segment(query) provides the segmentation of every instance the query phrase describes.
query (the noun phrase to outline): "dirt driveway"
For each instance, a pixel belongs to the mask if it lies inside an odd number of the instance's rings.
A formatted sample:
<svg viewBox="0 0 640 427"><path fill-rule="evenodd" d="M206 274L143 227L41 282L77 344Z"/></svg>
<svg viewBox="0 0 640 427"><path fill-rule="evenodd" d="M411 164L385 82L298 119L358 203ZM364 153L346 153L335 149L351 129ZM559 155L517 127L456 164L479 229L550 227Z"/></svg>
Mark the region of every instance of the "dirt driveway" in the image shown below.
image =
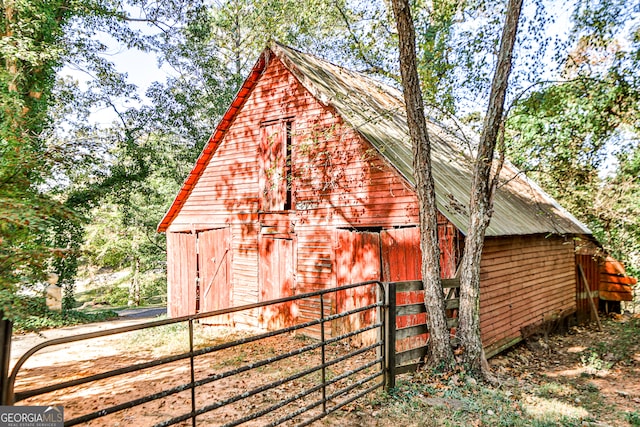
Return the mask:
<svg viewBox="0 0 640 427"><path fill-rule="evenodd" d="M156 307L152 308L141 308L121 310L118 318L107 321L41 331L37 333L18 334L12 336L11 351L11 367L13 367L18 359L27 351L40 343L53 339L86 333L100 331L147 322L166 314L166 308L162 307ZM64 360L69 358L68 349L58 347L45 349L38 352L39 358L43 355L47 353L47 363L56 363L57 360ZM95 346L94 349L99 350L100 354L104 354L105 346ZM91 351L88 347L82 351ZM30 361L26 366L33 365Z"/></svg>

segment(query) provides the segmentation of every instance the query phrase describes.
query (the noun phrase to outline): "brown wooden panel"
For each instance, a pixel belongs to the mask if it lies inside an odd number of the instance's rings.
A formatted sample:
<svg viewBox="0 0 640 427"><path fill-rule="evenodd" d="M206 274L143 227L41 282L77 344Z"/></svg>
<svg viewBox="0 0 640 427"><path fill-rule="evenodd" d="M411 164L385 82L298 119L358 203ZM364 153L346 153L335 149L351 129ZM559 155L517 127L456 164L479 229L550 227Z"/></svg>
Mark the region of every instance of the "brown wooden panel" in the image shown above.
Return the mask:
<svg viewBox="0 0 640 427"><path fill-rule="evenodd" d="M536 236L516 237L490 238L486 240L481 263L481 327L483 343L487 349L502 342L511 342L521 336L520 329L525 326L539 321L544 317L563 310L575 309L575 270L573 246L565 244L563 239L554 237Z"/></svg>
<svg viewBox="0 0 640 427"><path fill-rule="evenodd" d="M167 233L167 279L168 283L167 298L167 312L169 317L177 317L195 314L196 310L197 263L196 256L196 235L189 233Z"/></svg>
<svg viewBox="0 0 640 427"><path fill-rule="evenodd" d="M223 228L199 232L198 236L199 278L201 283L200 300L200 312L206 312L231 307L231 256L230 232L229 228ZM203 323L212 324L231 324L231 315L224 315L207 318L202 320Z"/></svg>

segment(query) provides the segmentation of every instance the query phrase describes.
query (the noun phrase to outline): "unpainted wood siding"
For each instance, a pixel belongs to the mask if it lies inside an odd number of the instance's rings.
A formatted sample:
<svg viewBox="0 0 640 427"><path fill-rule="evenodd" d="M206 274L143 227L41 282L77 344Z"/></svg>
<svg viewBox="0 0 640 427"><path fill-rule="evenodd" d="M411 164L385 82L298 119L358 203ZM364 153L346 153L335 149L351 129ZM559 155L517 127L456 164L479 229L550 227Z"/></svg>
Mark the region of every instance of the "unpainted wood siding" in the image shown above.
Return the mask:
<svg viewBox="0 0 640 427"><path fill-rule="evenodd" d="M482 337L485 350L489 355L504 345L520 338L522 327L548 320L552 316L566 310L576 310L576 286L574 244L558 236L547 237L541 236L516 236L486 239L481 264L481 276L480 311Z"/></svg>

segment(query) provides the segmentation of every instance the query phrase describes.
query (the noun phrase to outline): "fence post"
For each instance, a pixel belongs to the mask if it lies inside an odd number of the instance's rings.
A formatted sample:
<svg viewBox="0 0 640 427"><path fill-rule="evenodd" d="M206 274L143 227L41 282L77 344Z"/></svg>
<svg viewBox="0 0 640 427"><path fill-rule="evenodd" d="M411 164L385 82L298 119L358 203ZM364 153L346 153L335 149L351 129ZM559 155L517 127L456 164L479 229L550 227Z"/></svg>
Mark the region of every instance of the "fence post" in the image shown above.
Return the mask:
<svg viewBox="0 0 640 427"><path fill-rule="evenodd" d="M385 314L385 359L386 363L385 372L385 389L388 391L395 388L395 371L396 365L395 354L396 332L396 284L393 282L387 282L385 288L386 309Z"/></svg>
<svg viewBox="0 0 640 427"><path fill-rule="evenodd" d="M0 354L0 404L7 406L13 405L13 402L10 402L9 381L10 349L11 351L12 321L4 318L4 312L0 309L0 343L2 350Z"/></svg>

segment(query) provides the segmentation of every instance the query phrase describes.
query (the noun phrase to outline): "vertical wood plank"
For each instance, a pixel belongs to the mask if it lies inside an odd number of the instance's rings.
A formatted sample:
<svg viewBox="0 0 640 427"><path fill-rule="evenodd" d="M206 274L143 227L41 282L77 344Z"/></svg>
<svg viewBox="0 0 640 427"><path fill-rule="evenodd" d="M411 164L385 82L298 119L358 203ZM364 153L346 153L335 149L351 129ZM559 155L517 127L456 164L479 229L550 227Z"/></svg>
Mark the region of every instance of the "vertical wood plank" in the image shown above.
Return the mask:
<svg viewBox="0 0 640 427"><path fill-rule="evenodd" d="M260 236L260 291L261 301L269 301L294 295L293 252L293 239L277 238L270 236ZM297 321L297 306L290 302L264 307L261 311L261 326L267 329L276 329L291 326Z"/></svg>
<svg viewBox="0 0 640 427"><path fill-rule="evenodd" d="M230 232L229 227L198 232L199 258L199 276L201 285L200 312L206 312L231 307L231 261ZM225 315L202 319L202 323L211 324L231 324L231 315Z"/></svg>
<svg viewBox="0 0 640 427"><path fill-rule="evenodd" d="M176 317L195 314L196 312L197 265L196 254L196 235L189 233L173 233L171 232L167 234L167 249L168 253L167 266L167 277L168 281L167 298L167 311L169 317Z"/></svg>

